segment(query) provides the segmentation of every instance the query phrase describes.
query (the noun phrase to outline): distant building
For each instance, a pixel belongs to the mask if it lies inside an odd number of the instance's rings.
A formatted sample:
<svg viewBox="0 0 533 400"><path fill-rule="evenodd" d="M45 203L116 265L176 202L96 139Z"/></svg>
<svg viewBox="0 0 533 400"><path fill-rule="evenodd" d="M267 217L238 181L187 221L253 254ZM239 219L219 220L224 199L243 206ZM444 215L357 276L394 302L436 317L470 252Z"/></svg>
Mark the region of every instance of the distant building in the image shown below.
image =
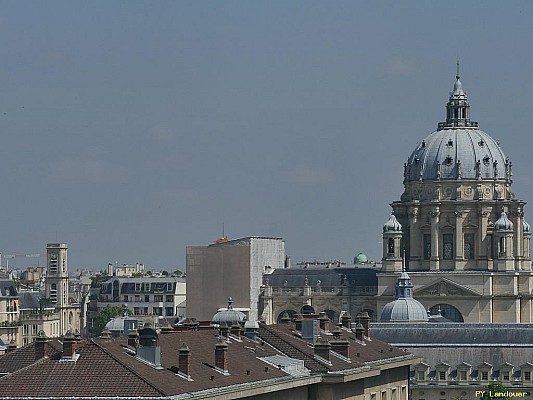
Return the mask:
<svg viewBox="0 0 533 400"><path fill-rule="evenodd" d="M107 272L108 276L131 277L140 274L140 275L144 274L144 264L140 263L136 263L135 265L128 264L124 264L120 266L113 266L113 264L109 263L107 268Z"/></svg>
<svg viewBox="0 0 533 400"><path fill-rule="evenodd" d="M109 305L113 306L126 307L132 311L134 316L146 316L173 317L181 319L186 317L186 305L185 301L186 293L186 282L183 278L173 277L152 277L144 276L136 278L131 278L115 276L102 283L101 287L97 296L97 309L99 311Z"/></svg>
<svg viewBox="0 0 533 400"><path fill-rule="evenodd" d="M225 307L227 298L232 296L234 308L245 313L249 320L259 320L260 314L258 302L263 282L263 274L266 270L283 268L285 261L285 244L282 238L260 237L251 236L243 238L231 240L224 239L207 246L188 246L186 250L187 304L188 315L193 315L200 320L210 320L216 310Z"/></svg>
<svg viewBox="0 0 533 400"><path fill-rule="evenodd" d="M306 263L278 269L268 269L263 277L263 284L259 300L260 318L268 324L279 323L285 314L292 318L299 314L314 314L324 311L332 321L339 321L341 314L346 313L354 316L362 311L367 312L373 320L377 320L376 313L377 275L379 268L369 264L346 265L337 261L324 263Z"/></svg>
<svg viewBox="0 0 533 400"><path fill-rule="evenodd" d="M372 336L404 349L422 358L421 362L411 366L410 387L410 400L454 400L459 399L472 400L481 397L475 393L492 383L502 384L514 393L533 392L533 343L531 339L532 324L500 324L444 323L406 324L376 323L371 325ZM531 398L531 395L521 396Z"/></svg>

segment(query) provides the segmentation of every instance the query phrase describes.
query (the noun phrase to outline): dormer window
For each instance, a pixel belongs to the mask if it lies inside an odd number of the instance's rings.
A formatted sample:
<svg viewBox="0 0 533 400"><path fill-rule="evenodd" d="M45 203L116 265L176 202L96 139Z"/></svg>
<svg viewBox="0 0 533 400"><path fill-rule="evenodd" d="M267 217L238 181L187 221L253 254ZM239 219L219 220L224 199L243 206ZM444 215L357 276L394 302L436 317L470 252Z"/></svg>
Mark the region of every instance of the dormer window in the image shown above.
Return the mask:
<svg viewBox="0 0 533 400"><path fill-rule="evenodd" d="M451 165L453 161L452 157L451 156L447 156L445 159L444 164L447 165Z"/></svg>
<svg viewBox="0 0 533 400"><path fill-rule="evenodd" d="M490 158L487 156L486 155L483 159L483 161L484 165L488 166L490 162Z"/></svg>
<svg viewBox="0 0 533 400"><path fill-rule="evenodd" d="M453 147L453 140L451 139L449 139L447 143L448 148L449 147Z"/></svg>
<svg viewBox="0 0 533 400"><path fill-rule="evenodd" d="M478 144L480 147L484 147L485 143L483 139L481 139L478 143Z"/></svg>

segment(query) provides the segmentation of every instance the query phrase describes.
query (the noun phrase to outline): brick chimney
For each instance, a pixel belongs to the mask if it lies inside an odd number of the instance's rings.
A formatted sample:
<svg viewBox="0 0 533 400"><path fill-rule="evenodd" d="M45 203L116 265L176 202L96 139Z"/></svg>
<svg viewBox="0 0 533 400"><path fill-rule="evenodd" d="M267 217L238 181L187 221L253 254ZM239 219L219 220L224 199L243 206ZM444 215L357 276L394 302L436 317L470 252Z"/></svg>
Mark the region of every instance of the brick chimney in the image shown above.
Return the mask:
<svg viewBox="0 0 533 400"><path fill-rule="evenodd" d="M228 349L228 345L222 337L217 342L215 348L215 367L225 372L228 372L228 358L227 353Z"/></svg>
<svg viewBox="0 0 533 400"><path fill-rule="evenodd" d="M184 343L183 344L179 349L178 364L179 371L188 376L189 376L190 350L188 346Z"/></svg>
<svg viewBox="0 0 533 400"><path fill-rule="evenodd" d="M136 348L138 344L138 333L136 329L132 329L128 334L128 346L133 347L131 348Z"/></svg>
<svg viewBox="0 0 533 400"><path fill-rule="evenodd" d="M301 314L297 314L295 317L295 330L301 332L302 326L302 324L303 318Z"/></svg>
<svg viewBox="0 0 533 400"><path fill-rule="evenodd" d="M280 320L280 323L283 324L289 324L291 321L291 319L287 312L285 312Z"/></svg>
<svg viewBox="0 0 533 400"><path fill-rule="evenodd" d="M240 338L241 334L241 327L239 323L235 321L231 326L230 330L231 334Z"/></svg>
<svg viewBox="0 0 533 400"><path fill-rule="evenodd" d="M325 312L320 312L319 317L319 319L320 329L324 331L329 331L330 329L330 321Z"/></svg>
<svg viewBox="0 0 533 400"><path fill-rule="evenodd" d="M69 329L63 338L63 352L62 357L68 358L72 358L74 355L76 351L77 346L77 342L71 330L70 331Z"/></svg>
<svg viewBox="0 0 533 400"><path fill-rule="evenodd" d="M352 328L351 327L351 322L352 318L350 314L346 313L344 314L343 314L341 318L341 322L342 326L348 329Z"/></svg>
<svg viewBox="0 0 533 400"><path fill-rule="evenodd" d="M228 338L229 336L229 328L226 323L221 323L220 327L219 328L219 332L220 336L225 337L223 338Z"/></svg>
<svg viewBox="0 0 533 400"><path fill-rule="evenodd" d="M340 336L334 338L334 340L330 342L331 346L331 350L332 350L341 355L347 358L349 358L349 341L345 339Z"/></svg>
<svg viewBox="0 0 533 400"><path fill-rule="evenodd" d="M365 331L365 336L370 337L370 321L371 319L368 313L369 312L364 311L359 313L358 313L356 317L358 323L361 323Z"/></svg>
<svg viewBox="0 0 533 400"><path fill-rule="evenodd" d="M331 346L329 342L326 341L323 341L315 343L314 348L315 355L327 360L328 361L330 361L330 352Z"/></svg>
<svg viewBox="0 0 533 400"><path fill-rule="evenodd" d="M361 323L358 323L355 330L355 335L357 340L363 342L364 340L365 329Z"/></svg>
<svg viewBox="0 0 533 400"><path fill-rule="evenodd" d="M35 340L35 361L36 361L46 356L47 356L47 346L48 338L43 330L40 330Z"/></svg>

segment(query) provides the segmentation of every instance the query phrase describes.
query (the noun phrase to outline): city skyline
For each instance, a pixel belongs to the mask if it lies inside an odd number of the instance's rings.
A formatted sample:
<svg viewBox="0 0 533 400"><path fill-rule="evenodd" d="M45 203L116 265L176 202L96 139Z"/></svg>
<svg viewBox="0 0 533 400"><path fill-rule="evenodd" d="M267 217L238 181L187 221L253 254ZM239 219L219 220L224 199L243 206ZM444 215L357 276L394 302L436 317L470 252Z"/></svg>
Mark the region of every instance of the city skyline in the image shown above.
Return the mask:
<svg viewBox="0 0 533 400"><path fill-rule="evenodd" d="M529 2L467 4L385 3L338 3L335 7L319 2L220 3L73 3L57 1L47 2L4 3L0 23L3 43L1 115L4 137L0 160L3 173L2 253L43 253L47 243L68 243L71 270L80 267L104 268L108 262L144 263L147 268L184 267L186 245L206 245L221 236L223 223L227 237L262 236L284 237L292 261L339 259L349 262L359 251L378 261L381 257L381 228L391 212L389 204L402 194L403 164L413 149L445 119L445 104L454 84L456 59L460 59L461 79L470 102L472 120L479 122L480 129L499 141L504 154L512 161L515 195L527 202L533 200L533 163L528 153L533 141L527 130L533 125L531 75L533 56L528 50L532 31L533 6ZM525 219L532 223L527 205Z"/></svg>

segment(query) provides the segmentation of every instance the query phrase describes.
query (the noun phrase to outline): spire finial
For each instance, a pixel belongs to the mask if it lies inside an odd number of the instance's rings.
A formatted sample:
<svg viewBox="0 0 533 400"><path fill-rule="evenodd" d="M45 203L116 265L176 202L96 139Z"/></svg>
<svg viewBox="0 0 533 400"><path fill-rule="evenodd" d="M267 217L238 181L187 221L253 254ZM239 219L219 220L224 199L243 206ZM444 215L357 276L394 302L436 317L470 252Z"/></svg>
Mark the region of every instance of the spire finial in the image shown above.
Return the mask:
<svg viewBox="0 0 533 400"><path fill-rule="evenodd" d="M459 60L457 57L457 64L456 75L456 79L459 79L460 78L459 71Z"/></svg>

